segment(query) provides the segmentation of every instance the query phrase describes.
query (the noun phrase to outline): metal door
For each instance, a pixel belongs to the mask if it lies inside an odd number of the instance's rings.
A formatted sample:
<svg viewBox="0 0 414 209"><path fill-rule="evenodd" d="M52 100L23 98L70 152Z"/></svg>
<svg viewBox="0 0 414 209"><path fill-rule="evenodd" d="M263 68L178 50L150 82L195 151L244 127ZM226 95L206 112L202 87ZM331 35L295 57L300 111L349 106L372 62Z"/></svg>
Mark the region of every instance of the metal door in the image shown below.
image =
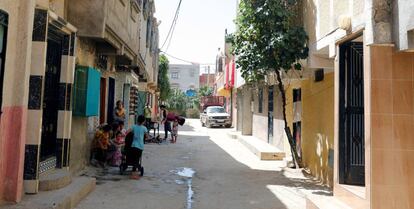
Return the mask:
<svg viewBox="0 0 414 209"><path fill-rule="evenodd" d="M46 67L44 88L43 99L43 113L42 126L41 149L40 155L41 157L41 162L51 157L55 157L56 153L56 141L58 113L59 95L59 86L61 66L62 50L62 45L63 35L58 32L57 33L58 29L53 28L53 26L49 26L47 46Z"/></svg>
<svg viewBox="0 0 414 209"><path fill-rule="evenodd" d="M273 86L270 86L268 89L268 143L271 144L273 143L273 120L274 102L274 90Z"/></svg>
<svg viewBox="0 0 414 209"><path fill-rule="evenodd" d="M364 97L363 44L360 42L349 42L340 46L340 130L340 143L340 182L345 184L358 185L365 185L365 158L364 135Z"/></svg>

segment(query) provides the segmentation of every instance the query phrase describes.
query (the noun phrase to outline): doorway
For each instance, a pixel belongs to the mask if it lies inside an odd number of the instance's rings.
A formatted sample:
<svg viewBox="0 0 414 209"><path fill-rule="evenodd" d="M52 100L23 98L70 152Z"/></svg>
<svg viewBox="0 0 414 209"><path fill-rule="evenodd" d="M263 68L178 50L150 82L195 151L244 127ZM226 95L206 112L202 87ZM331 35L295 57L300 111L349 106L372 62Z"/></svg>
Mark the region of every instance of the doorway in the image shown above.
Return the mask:
<svg viewBox="0 0 414 209"><path fill-rule="evenodd" d="M114 117L114 112L115 104L114 106L115 94L115 79L113 78L109 78L108 87L108 108L107 110L108 124L112 124Z"/></svg>
<svg viewBox="0 0 414 209"><path fill-rule="evenodd" d="M41 140L40 160L43 161L56 159L56 148L57 130L58 114L59 94L59 86L61 67L62 50L62 46L63 34L59 32L59 29L49 24L47 44L46 64L44 88L43 95L42 133Z"/></svg>
<svg viewBox="0 0 414 209"><path fill-rule="evenodd" d="M100 113L99 120L100 124L101 124L105 123L106 109L106 78L102 78L101 76L100 83Z"/></svg>
<svg viewBox="0 0 414 209"><path fill-rule="evenodd" d="M273 123L274 115L273 117L274 105L274 86L270 86L268 89L268 142L269 144L273 144L273 131L274 127Z"/></svg>
<svg viewBox="0 0 414 209"><path fill-rule="evenodd" d="M339 125L339 177L340 183L352 185L365 185L365 162L364 131L364 82L364 65L363 42L352 41L341 45L340 48L340 70L339 109L340 124Z"/></svg>

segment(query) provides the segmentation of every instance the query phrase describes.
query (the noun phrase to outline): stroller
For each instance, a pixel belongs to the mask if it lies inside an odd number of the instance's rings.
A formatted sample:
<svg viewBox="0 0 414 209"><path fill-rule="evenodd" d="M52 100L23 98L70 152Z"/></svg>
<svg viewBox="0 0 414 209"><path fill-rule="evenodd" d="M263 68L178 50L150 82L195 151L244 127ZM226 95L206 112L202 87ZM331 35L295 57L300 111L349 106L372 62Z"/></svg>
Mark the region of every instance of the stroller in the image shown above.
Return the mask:
<svg viewBox="0 0 414 209"><path fill-rule="evenodd" d="M127 134L125 138L125 145L123 150L122 151L122 161L120 167L119 165L119 169L120 175L123 175L128 168L129 166L133 166L133 162L131 154L131 150L133 138L134 134L131 132ZM142 165L142 155L139 161L139 165L138 169L140 172L140 176L143 176L144 174L144 168Z"/></svg>

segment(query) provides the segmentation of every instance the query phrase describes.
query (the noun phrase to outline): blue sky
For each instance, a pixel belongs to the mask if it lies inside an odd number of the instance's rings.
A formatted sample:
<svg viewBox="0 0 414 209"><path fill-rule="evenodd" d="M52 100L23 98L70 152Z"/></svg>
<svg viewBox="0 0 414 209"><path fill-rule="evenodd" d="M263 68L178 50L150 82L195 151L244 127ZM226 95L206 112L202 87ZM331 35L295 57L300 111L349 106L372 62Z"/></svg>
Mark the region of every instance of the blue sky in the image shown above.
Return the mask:
<svg viewBox="0 0 414 209"><path fill-rule="evenodd" d="M235 27L233 21L236 15L236 0L182 0L182 3L178 20L171 44L168 49L167 53L179 58L195 62L202 64L207 63L214 63L218 48L223 46L225 29L227 28L229 32L233 32ZM163 43L170 27L179 0L155 0L156 8L156 12L155 16L161 21L160 30L160 48ZM169 58L171 63L183 63L180 61L176 60Z"/></svg>

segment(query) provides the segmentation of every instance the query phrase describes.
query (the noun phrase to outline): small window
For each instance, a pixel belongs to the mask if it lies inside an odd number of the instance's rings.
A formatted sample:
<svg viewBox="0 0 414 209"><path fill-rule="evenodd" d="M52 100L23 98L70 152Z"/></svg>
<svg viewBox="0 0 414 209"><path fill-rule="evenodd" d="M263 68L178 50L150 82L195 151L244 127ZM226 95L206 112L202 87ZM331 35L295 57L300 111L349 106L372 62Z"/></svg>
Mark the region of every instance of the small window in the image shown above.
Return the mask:
<svg viewBox="0 0 414 209"><path fill-rule="evenodd" d="M263 113L263 88L261 87L259 88L258 103L259 103L258 106L258 111L259 113Z"/></svg>
<svg viewBox="0 0 414 209"><path fill-rule="evenodd" d="M177 72L172 72L171 74L171 78L174 79L179 79L179 73Z"/></svg>
<svg viewBox="0 0 414 209"><path fill-rule="evenodd" d="M2 104L3 94L3 84L5 67L6 49L7 43L7 39L8 19L8 14L0 10L0 115L1 113Z"/></svg>
<svg viewBox="0 0 414 209"><path fill-rule="evenodd" d="M300 88L298 89L293 89L293 102L297 102L301 101L301 90Z"/></svg>

